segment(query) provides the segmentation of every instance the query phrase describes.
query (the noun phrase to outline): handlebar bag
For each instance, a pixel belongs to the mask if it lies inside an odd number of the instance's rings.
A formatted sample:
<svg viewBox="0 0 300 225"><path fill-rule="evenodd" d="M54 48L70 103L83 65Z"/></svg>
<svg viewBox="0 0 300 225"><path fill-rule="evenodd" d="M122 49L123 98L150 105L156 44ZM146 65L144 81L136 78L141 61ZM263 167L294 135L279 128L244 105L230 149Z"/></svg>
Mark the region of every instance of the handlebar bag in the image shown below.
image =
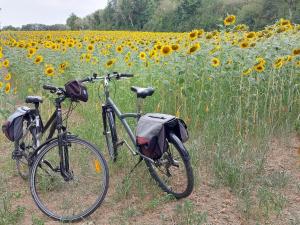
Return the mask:
<svg viewBox="0 0 300 225"><path fill-rule="evenodd" d="M88 94L87 89L83 84L83 83L77 80L72 80L65 84L65 89L68 96L74 101L80 101L87 102L88 100Z"/></svg>
<svg viewBox="0 0 300 225"><path fill-rule="evenodd" d="M23 135L23 123L24 119L28 112L29 112L30 108L23 106L24 107L20 107L11 115L9 117L4 123L2 126L2 130L5 135L9 140L13 142L19 140Z"/></svg>

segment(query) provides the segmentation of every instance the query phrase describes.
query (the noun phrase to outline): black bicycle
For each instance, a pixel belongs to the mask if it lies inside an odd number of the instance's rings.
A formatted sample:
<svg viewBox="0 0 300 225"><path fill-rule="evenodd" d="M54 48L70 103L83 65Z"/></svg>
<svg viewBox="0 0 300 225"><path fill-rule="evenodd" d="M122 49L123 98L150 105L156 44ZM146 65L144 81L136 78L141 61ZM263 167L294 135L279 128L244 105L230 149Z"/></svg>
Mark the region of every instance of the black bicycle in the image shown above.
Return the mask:
<svg viewBox="0 0 300 225"><path fill-rule="evenodd" d="M171 130L168 130L166 134L166 141L167 147L163 155L158 159L154 160L141 153L140 146L137 145L135 136L132 130L128 124L125 118L136 118L138 121L142 115L141 113L143 100L154 93L154 89L150 87L146 88L135 87L131 87L131 89L137 96L137 113L128 113L122 114L110 97L109 86L110 81L125 78L133 77L133 74L121 74L116 72L100 77L96 74L81 81L86 82L92 82L97 80L101 80L104 88L105 103L102 105L103 133L105 135L108 151L113 161L117 161L118 148L125 143L134 155L140 156L140 161L144 160L148 168L151 175L158 184L164 191L173 195L177 198L181 198L186 197L191 194L194 184L194 179L189 154L179 137ZM135 149L132 149L125 140L120 140L117 133L116 122L116 117L118 118L126 130Z"/></svg>
<svg viewBox="0 0 300 225"><path fill-rule="evenodd" d="M15 149L13 153L13 157L16 161L17 169L21 177L25 179L30 175L30 188L33 199L41 211L51 218L65 222L71 222L83 219L91 214L100 206L106 195L109 183L109 176L107 164L99 149L90 143L77 137L68 132L64 122L67 121L77 101L82 99L66 89L71 85L60 88L44 84L43 88L58 96L55 99L55 111L44 127L40 114L39 107L42 102L42 98L37 96L30 96L26 98L26 103L35 104L33 109L23 107L22 116L22 137L15 141ZM70 99L70 106L63 119L62 104L66 99ZM43 135L49 130L48 136L43 144L41 142ZM17 124L15 119L13 125ZM54 138L55 131L57 134Z"/></svg>

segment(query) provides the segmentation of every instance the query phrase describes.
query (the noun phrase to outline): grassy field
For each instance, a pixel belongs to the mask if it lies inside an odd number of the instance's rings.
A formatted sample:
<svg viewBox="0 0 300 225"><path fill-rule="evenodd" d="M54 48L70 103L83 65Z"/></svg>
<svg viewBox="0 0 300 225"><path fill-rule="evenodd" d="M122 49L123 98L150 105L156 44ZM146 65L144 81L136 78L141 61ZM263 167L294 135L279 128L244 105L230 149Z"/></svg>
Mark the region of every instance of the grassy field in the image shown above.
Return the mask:
<svg viewBox="0 0 300 225"><path fill-rule="evenodd" d="M249 32L246 25L231 25L228 17L228 25L217 31L206 32L200 29L185 33L161 33L110 31L0 32L1 81L1 112L4 119L28 95L42 95L46 101L41 105L44 118L48 118L53 110L52 97L41 89L42 84L49 83L61 85L74 78L83 78L95 72L99 74L115 71L135 74L135 78L117 81L111 85L112 95L124 113L135 111L135 96L130 90L130 86L153 86L156 90L155 94L145 100L144 112L161 112L173 114L184 119L188 125L191 137L187 145L191 158L196 180L195 190L191 197L180 201L176 201L162 193L154 184L146 172L144 165L140 166L132 176L126 177L137 160L131 157L130 152L123 147L120 153L120 159L115 163L109 162L111 184L109 193L104 204L90 219L96 224L299 224L299 195L300 185L298 148L300 144L297 135L300 131L300 26L283 19L261 31ZM31 201L27 186L16 175L10 154L12 146L1 136L1 180L5 181L0 184L1 195L0 204L0 224L51 224L51 220L44 218ZM104 98L98 92L102 90L100 84L87 84L90 97L89 102L80 104L71 117L70 130L97 145L109 160L102 133L101 114L101 104ZM120 127L121 137L127 138ZM15 187L13 181L20 186Z"/></svg>

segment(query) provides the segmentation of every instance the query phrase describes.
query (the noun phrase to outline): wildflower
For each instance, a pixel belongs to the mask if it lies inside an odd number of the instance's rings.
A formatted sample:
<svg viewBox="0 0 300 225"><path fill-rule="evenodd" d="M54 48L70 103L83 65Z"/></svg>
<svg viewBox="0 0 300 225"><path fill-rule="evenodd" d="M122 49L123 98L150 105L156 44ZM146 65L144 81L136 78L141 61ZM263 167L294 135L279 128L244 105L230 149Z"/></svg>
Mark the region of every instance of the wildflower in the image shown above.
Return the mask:
<svg viewBox="0 0 300 225"><path fill-rule="evenodd" d="M11 88L11 84L9 83L8 82L5 86L5 93L8 94L9 93Z"/></svg>
<svg viewBox="0 0 300 225"><path fill-rule="evenodd" d="M10 63L11 62L7 59L3 61L3 66L7 68L9 67Z"/></svg>
<svg viewBox="0 0 300 225"><path fill-rule="evenodd" d="M144 52L140 52L139 56L141 60L144 60L142 61L146 60L146 53Z"/></svg>
<svg viewBox="0 0 300 225"><path fill-rule="evenodd" d="M47 65L45 68L44 73L48 76L53 76L55 71L54 70L53 66L51 65Z"/></svg>
<svg viewBox="0 0 300 225"><path fill-rule="evenodd" d="M11 78L11 74L9 73L7 73L4 78L4 80L9 81Z"/></svg>
<svg viewBox="0 0 300 225"><path fill-rule="evenodd" d="M39 63L43 62L43 57L40 55L36 56L36 57L34 61L35 64L39 64Z"/></svg>
<svg viewBox="0 0 300 225"><path fill-rule="evenodd" d="M171 46L167 45L163 46L161 49L161 53L165 56L171 54L172 50Z"/></svg>
<svg viewBox="0 0 300 225"><path fill-rule="evenodd" d="M220 60L217 58L215 57L211 59L211 65L214 67L219 67L220 65Z"/></svg>
<svg viewBox="0 0 300 225"><path fill-rule="evenodd" d="M235 23L236 19L237 18L233 15L228 15L224 20L224 25L226 26L233 25Z"/></svg>
<svg viewBox="0 0 300 225"><path fill-rule="evenodd" d="M191 54L195 52L200 48L200 44L198 43L195 44L189 48L188 53L189 54Z"/></svg>
<svg viewBox="0 0 300 225"><path fill-rule="evenodd" d="M106 62L106 67L111 67L116 61L116 59L111 59Z"/></svg>

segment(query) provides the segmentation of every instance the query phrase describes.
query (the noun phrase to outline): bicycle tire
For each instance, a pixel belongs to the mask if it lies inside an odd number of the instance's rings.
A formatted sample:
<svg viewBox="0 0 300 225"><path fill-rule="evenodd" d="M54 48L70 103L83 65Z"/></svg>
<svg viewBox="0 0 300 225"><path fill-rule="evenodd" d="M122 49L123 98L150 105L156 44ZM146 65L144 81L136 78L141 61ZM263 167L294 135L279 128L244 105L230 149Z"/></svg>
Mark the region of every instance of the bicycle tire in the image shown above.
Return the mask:
<svg viewBox="0 0 300 225"><path fill-rule="evenodd" d="M105 135L107 146L110 156L113 161L116 161L117 159L117 145L118 139L116 129L115 121L114 117L113 112L109 111L110 112L106 112L106 122L108 125L108 127L106 123L106 127Z"/></svg>
<svg viewBox="0 0 300 225"><path fill-rule="evenodd" d="M60 163L58 151L58 140L53 141L46 145L37 156L31 168L30 177L30 190L35 203L42 212L51 218L57 220L64 222L73 222L82 220L94 212L101 204L106 196L109 184L109 173L107 164L103 156L95 146L84 140L72 136L68 136L65 141L67 142L71 173L73 174L73 179L69 181L64 180L60 172L53 170L59 167ZM96 175L99 179L99 181L94 178L91 179L92 175ZM89 157L88 153L92 153L92 157ZM48 164L50 164L53 168L52 170ZM69 194L71 198L65 197ZM81 181L85 186L80 185ZM49 194L49 198L45 195ZM79 145L78 149L75 147Z"/></svg>
<svg viewBox="0 0 300 225"><path fill-rule="evenodd" d="M183 198L188 196L192 193L194 185L194 177L192 167L190 163L189 155L183 144L180 140L174 133L170 133L168 139L168 150L163 155L160 160L167 160L166 164L160 165L155 165L148 160L144 160L147 166L151 176L156 182L161 189L169 194L173 195L177 199ZM180 191L175 190L173 186L171 186L169 178L166 170L166 174L160 174L157 172L165 172L161 169L166 169L167 171L167 166L169 166L168 169L172 167L173 168L178 166L173 165L170 161L174 160L175 153L180 154L177 157L181 159L183 163L177 167L184 168L183 176L186 176L186 182L182 182L175 177ZM177 175L181 172L176 171L172 174L169 172L172 175ZM170 147L175 147L175 152L171 152Z"/></svg>
<svg viewBox="0 0 300 225"><path fill-rule="evenodd" d="M15 142L15 147L17 144L20 152L21 150L21 156L16 158L16 168L18 173L22 179L27 180L29 176L30 166L28 160L29 155L34 151L34 146L36 145L34 135L32 130L27 130L28 128L28 123L25 130L23 132L24 136L22 137L22 141L20 144L20 140ZM26 131L28 133L24 134ZM24 137L25 135L27 136L25 137Z"/></svg>

